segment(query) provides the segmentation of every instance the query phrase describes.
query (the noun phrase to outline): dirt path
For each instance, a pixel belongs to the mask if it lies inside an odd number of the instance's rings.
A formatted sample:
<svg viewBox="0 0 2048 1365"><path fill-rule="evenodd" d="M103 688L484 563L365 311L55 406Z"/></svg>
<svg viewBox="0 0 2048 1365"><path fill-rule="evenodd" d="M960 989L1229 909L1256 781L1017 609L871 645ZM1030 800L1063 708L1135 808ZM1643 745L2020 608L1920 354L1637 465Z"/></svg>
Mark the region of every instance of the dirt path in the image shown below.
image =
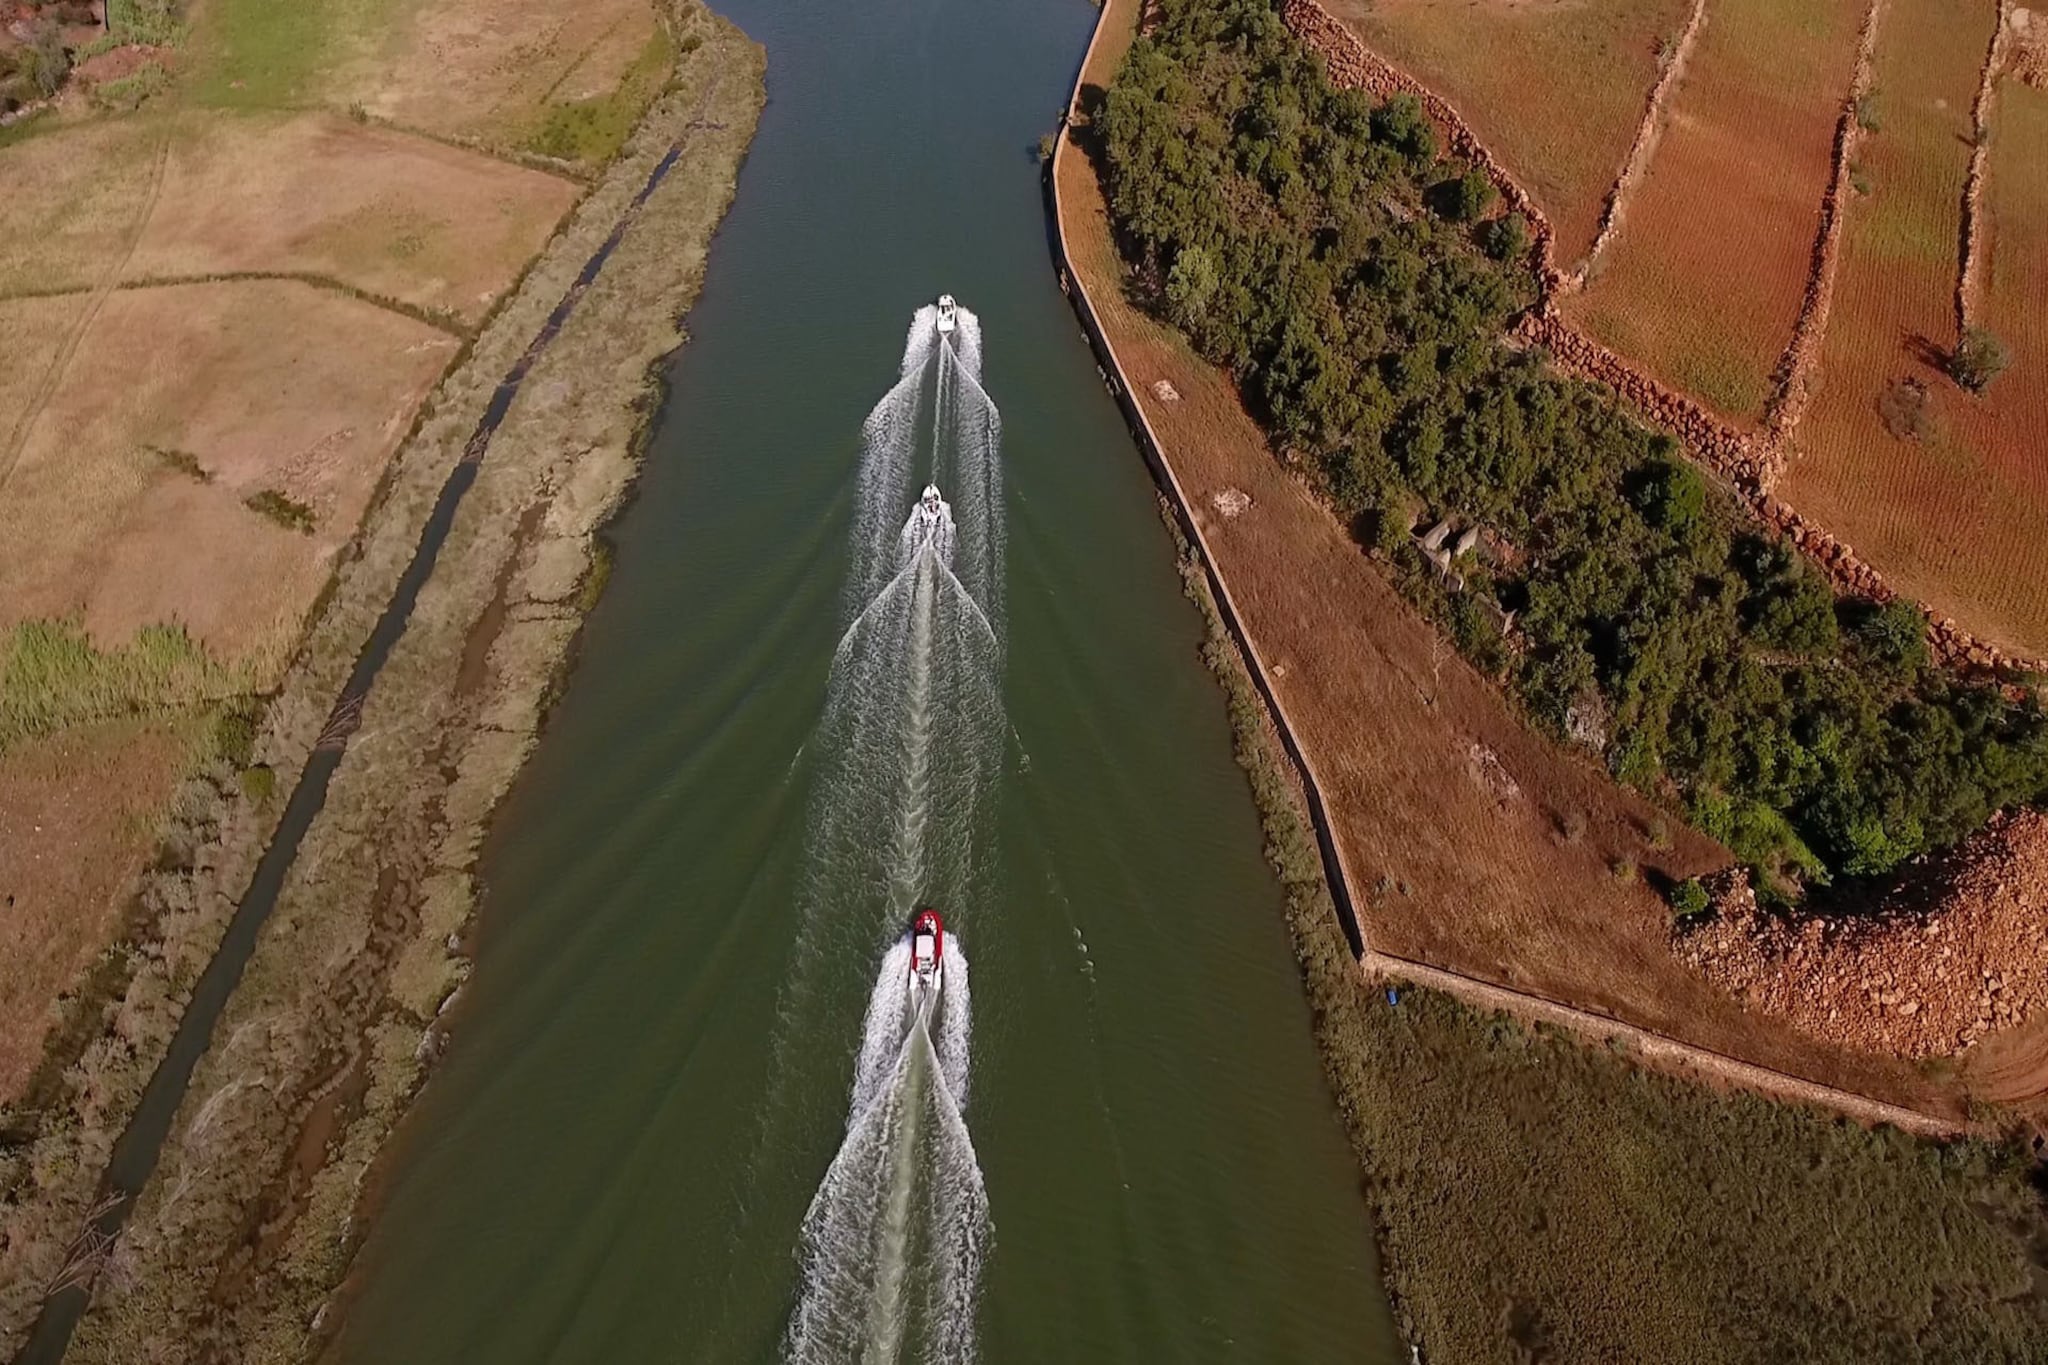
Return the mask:
<svg viewBox="0 0 2048 1365"><path fill-rule="evenodd" d="M1963 1128L1936 1089L1903 1064L1839 1053L1753 1017L1687 972L1663 946L1663 909L1645 905L1604 869L1605 846L1623 847L1648 809L1528 733L1486 680L1430 651L1433 635L1272 455L1222 377L1125 300L1098 183L1076 130L1086 125L1081 88L1106 86L1135 21L1136 0L1108 0L1048 172L1063 276L1111 386L1208 571L1221 614L1246 657L1289 751L1298 756L1333 893L1357 915L1364 971L1422 981L1474 1004L1629 1042L1646 1062L1934 1136ZM1579 841L1557 840L1545 827L1544 801L1590 818ZM1683 842L1663 858L1680 871L1717 854ZM1152 387L1169 380L1171 399Z"/></svg>

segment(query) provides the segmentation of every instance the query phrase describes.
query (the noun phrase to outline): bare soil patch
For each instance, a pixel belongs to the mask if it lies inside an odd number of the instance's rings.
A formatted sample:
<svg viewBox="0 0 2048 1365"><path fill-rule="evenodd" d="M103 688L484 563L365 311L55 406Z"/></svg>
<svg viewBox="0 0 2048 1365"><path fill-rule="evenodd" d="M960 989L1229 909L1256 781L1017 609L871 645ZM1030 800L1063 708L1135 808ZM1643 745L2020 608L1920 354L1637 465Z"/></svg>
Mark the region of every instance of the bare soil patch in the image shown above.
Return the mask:
<svg viewBox="0 0 2048 1365"><path fill-rule="evenodd" d="M13 745L0 754L0 959L7 967L0 975L0 1105L14 1098L40 1059L52 1001L86 969L120 921L128 885L156 835L157 822L183 766L186 743L165 729L123 724L79 728Z"/></svg>
<svg viewBox="0 0 2048 1365"><path fill-rule="evenodd" d="M548 104L594 99L616 89L657 32L656 8L646 0L591 0L568 7L543 0L454 0L433 5L414 0L402 15L379 34L380 42L337 70L326 87L336 105L359 105L374 116L441 135L508 147L523 146L538 127Z"/></svg>
<svg viewBox="0 0 2048 1365"><path fill-rule="evenodd" d="M1566 312L1601 340L1635 359L1664 381L1701 399L1724 416L1748 424L1761 419L1773 373L1797 319L1829 174L1836 119L1853 76L1862 0L1710 0L1701 33L1669 105L1669 122L1645 176L1630 198L1626 226L1606 252L1583 294L1567 300Z"/></svg>
<svg viewBox="0 0 2048 1365"><path fill-rule="evenodd" d="M514 278L574 201L577 189L559 178L425 139L324 113L286 117L217 115L181 123L155 210L123 277L130 280L253 271L318 273L365 291L475 322Z"/></svg>
<svg viewBox="0 0 2048 1365"><path fill-rule="evenodd" d="M120 643L144 623L180 621L221 657L273 665L321 588L415 409L457 349L453 338L403 316L299 283L279 281L196 285L116 292L106 300L57 389L30 431L19 463L0 493L0 543L37 548L0 558L0 623L78 615L101 642ZM267 488L313 509L312 534L290 530L249 510L244 501ZM191 457L204 481L166 459L171 451Z"/></svg>
<svg viewBox="0 0 2048 1365"><path fill-rule="evenodd" d="M2015 364L1981 400L1961 391L1941 369L1953 342L1962 197L1971 155L1971 106L1995 17L1989 4L1959 10L1933 0L1888 0L1877 46L1878 129L1865 135L1858 153L1871 191L1848 204L1834 307L1820 358L1819 389L1795 436L1794 454L1778 491L1784 499L1849 543L1896 588L2022 657L2048 653L2048 536L2048 465L2040 459L2048 359L2039 336L2048 275L2040 263L2044 214L2048 214L2037 144L2022 138L2040 96L2011 81L2002 83L1986 200L1992 221L1986 320L2014 346ZM1925 388L1924 434L1903 439L1887 427L1887 396L1907 380Z"/></svg>
<svg viewBox="0 0 2048 1365"><path fill-rule="evenodd" d="M1688 0L1340 0L1328 7L1378 52L1454 104L1478 137L1504 159L1552 222L1559 262L1566 265L1584 255L1597 234L1606 195L1627 159L1657 73L1660 53L1680 35L1691 10Z"/></svg>
<svg viewBox="0 0 2048 1365"><path fill-rule="evenodd" d="M1891 1099L1930 1102L1932 1086L1904 1065L1810 1042L1778 1022L1750 1016L1668 952L1668 910L1648 880L1691 875L1726 862L1727 854L1687 829L1659 848L1657 812L1591 767L1531 733L1494 688L1438 641L1340 526L1275 458L1225 378L1128 301L1093 169L1082 154L1061 157L1060 181L1069 251L1161 441L1293 730L1315 769L1367 938L1375 949L1551 999L1813 1080ZM1237 517L1222 517L1211 500L1230 489L1251 498ZM1164 378L1181 397L1157 402L1150 387Z"/></svg>

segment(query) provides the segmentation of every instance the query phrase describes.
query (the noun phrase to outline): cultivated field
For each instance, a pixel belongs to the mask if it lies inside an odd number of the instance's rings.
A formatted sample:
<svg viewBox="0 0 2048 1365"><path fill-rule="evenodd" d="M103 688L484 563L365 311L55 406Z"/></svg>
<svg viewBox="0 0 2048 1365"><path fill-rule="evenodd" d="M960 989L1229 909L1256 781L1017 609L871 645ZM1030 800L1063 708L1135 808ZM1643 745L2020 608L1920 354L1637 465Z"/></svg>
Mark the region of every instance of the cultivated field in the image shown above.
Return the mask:
<svg viewBox="0 0 2048 1365"><path fill-rule="evenodd" d="M1962 197L1971 151L1971 105L1995 18L1988 2L1962 9L1936 0L1888 0L1877 48L1880 127L1862 142L1858 159L1871 191L1849 204L1833 312L1821 355L1818 395L1794 437L1794 454L1780 490L1787 500L1849 541L1899 588L2023 655L2048 652L2048 551L2040 531L2048 521L2048 467L2044 467L2042 311L2048 304L2048 283L2041 266L2045 168L2040 156L2041 96L2010 81L2003 83L1987 196L1995 221L1987 317L2014 342L2017 364L1979 400L1959 389L1941 370L1956 337L1955 304Z"/></svg>
<svg viewBox="0 0 2048 1365"><path fill-rule="evenodd" d="M1708 0L1705 19L1683 73L1668 98L1665 125L1643 179L1630 192L1621 229L1602 254L1583 293L1569 300L1566 313L1602 341L1738 423L1761 418L1773 375L1798 315L1819 223L1839 110L1851 86L1863 0Z"/></svg>
<svg viewBox="0 0 2048 1365"><path fill-rule="evenodd" d="M1454 104L1481 140L1505 161L1553 223L1559 265L1568 266L1585 254L1595 238L1607 193L1626 162L1664 51L1674 44L1692 9L1691 0L1331 0L1329 10L1356 30L1375 50Z"/></svg>

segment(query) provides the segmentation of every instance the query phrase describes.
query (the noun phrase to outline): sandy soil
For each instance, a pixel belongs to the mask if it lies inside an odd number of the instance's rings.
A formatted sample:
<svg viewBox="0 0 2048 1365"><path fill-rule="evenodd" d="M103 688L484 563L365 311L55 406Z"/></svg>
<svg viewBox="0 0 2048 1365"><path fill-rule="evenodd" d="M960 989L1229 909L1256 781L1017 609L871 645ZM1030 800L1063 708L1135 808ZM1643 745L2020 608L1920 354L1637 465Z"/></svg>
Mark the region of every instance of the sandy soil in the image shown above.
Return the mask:
<svg viewBox="0 0 2048 1365"><path fill-rule="evenodd" d="M328 84L329 99L338 105L360 104L374 116L434 133L509 147L523 144L547 102L585 99L613 90L657 29L656 13L649 0L588 0L570 7L543 0L453 0L433 5L414 0L406 16L390 26L381 43L342 67Z"/></svg>
<svg viewBox="0 0 2048 1365"><path fill-rule="evenodd" d="M417 405L456 351L455 339L403 316L295 282L248 282L115 292L89 328L71 366L29 433L18 465L0 493L0 543L37 545L37 554L0 558L0 624L80 612L97 639L118 642L143 623L177 619L224 657L271 661L316 595ZM317 526L310 535L281 527L244 507L245 497L270 488L313 508ZM189 453L210 478L204 483L170 467L156 451Z"/></svg>
<svg viewBox="0 0 2048 1365"><path fill-rule="evenodd" d="M1966 24L1939 0L1889 0L1876 48L1883 127L1866 138L1859 153L1875 192L1849 203L1834 309L1821 354L1818 394L1798 431L1780 495L1856 547L1893 585L1992 641L2027 656L2048 652L2048 541L2040 533L2048 508L2048 466L2041 458L2045 356L2034 344L1980 401L1957 388L1939 368L1955 337L1954 300L1962 193L1969 161L1970 107L1993 21L1989 5L1971 5ZM2015 136L2010 153L1995 140L1986 199L1994 219L1987 297L1993 315L2017 336L2034 335L2048 283L2026 242L2038 247L2041 170L2038 148ZM1918 440L1888 432L1877 407L1889 387L1906 379L1922 385L1928 396L1927 428Z"/></svg>
<svg viewBox="0 0 2048 1365"><path fill-rule="evenodd" d="M1553 222L1560 264L1568 266L1586 252L1595 237L1607 192L1624 165L1657 74L1658 43L1679 33L1691 9L1690 0L1353 0L1330 0L1329 11L1353 27L1376 51L1452 102L1481 141L1503 158Z"/></svg>
<svg viewBox="0 0 2048 1365"><path fill-rule="evenodd" d="M1754 423L1761 417L1774 371L1798 316L1830 172L1830 153L1842 98L1851 86L1862 0L1709 0L1704 26L1669 105L1669 121L1644 178L1630 197L1624 228L1609 246L1583 293L1566 301L1567 315L1674 387L1690 393L1733 421Z"/></svg>
<svg viewBox="0 0 2048 1365"><path fill-rule="evenodd" d="M144 860L183 760L184 744L172 734L125 724L75 730L14 746L0 756L0 962L7 964L0 976L0 1104L14 1096L40 1059L51 1001L92 962L119 922L129 880Z"/></svg>
<svg viewBox="0 0 2048 1365"><path fill-rule="evenodd" d="M574 201L577 189L565 180L427 140L323 113L280 118L219 116L183 121L174 140L161 194L124 277L129 280L247 271L307 272L328 276L360 289L476 322L525 264Z"/></svg>
<svg viewBox="0 0 2048 1365"><path fill-rule="evenodd" d="M1338 525L1275 460L1223 376L1124 300L1097 183L1084 157L1062 158L1070 249L1191 500L1234 599L1321 784L1368 936L1375 948L1596 1012L1778 1070L1888 1099L1931 1101L1931 1086L1904 1064L1848 1055L1752 1015L1685 967L1667 949L1668 908L1637 877L1619 878L1611 867L1622 858L1670 876L1687 876L1726 861L1728 855L1672 819L1673 847L1659 850L1647 834L1658 815L1644 802L1524 728L1497 691L1458 660L1404 602ZM1165 402L1151 388L1163 378L1181 397ZM1234 516L1223 513L1235 492L1251 501Z"/></svg>

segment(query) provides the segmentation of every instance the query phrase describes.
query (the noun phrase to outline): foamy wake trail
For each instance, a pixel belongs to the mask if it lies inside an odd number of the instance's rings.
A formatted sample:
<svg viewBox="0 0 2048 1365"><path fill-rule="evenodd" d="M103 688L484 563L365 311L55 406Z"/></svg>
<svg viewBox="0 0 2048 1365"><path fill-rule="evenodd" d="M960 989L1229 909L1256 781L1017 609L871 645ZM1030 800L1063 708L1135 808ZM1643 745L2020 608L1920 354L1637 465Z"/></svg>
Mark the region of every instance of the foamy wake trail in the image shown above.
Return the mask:
<svg viewBox="0 0 2048 1365"><path fill-rule="evenodd" d="M886 954L868 1006L845 1138L805 1216L802 1231L803 1290L785 1342L785 1356L794 1362L968 1361L974 1356L974 1307L990 1234L985 1188L961 1110L966 1085L970 1011L966 958L957 937L949 936L936 1020L909 986L909 943L901 939Z"/></svg>
<svg viewBox="0 0 2048 1365"><path fill-rule="evenodd" d="M974 1353L975 1309L990 1232L986 1195L963 1113L969 1083L970 997L967 965L956 929L990 902L990 805L1006 732L1000 691L1003 660L1001 418L981 385L982 339L978 318L962 308L951 336L939 335L935 307L914 318L896 381L864 422L846 623L833 659L824 715L811 749L822 757L807 847L801 944L785 994L782 1028L790 1041L813 1036L802 1017L814 974L902 928L917 904L938 905L949 920L937 1006L911 990L907 939L888 949L870 997L850 1097L846 1135L802 1223L802 1287L784 1344L794 1362L970 1361Z"/></svg>

